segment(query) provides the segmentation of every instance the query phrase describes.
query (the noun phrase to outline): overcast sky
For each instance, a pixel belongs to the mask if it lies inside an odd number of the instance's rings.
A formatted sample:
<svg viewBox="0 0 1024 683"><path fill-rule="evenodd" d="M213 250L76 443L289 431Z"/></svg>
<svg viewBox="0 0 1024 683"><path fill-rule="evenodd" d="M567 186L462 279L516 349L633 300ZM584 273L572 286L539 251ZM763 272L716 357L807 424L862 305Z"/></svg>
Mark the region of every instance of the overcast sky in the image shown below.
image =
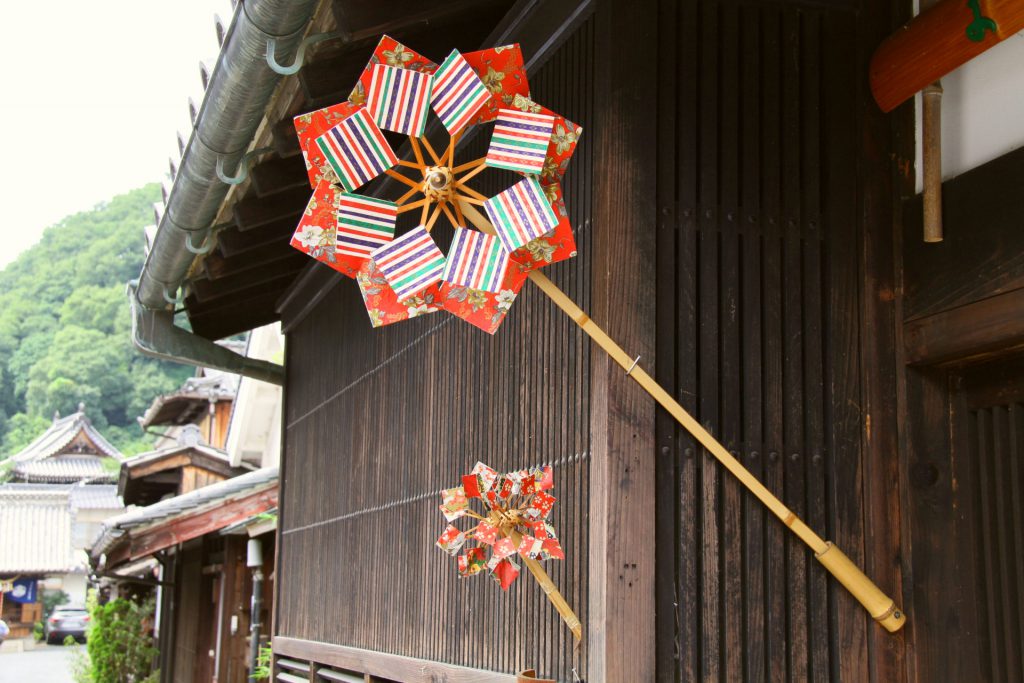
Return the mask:
<svg viewBox="0 0 1024 683"><path fill-rule="evenodd" d="M6 142L0 161L0 269L40 238L43 229L65 217L141 185L165 178L169 154L176 149L176 130L188 131L188 96L201 100L199 61L216 57L217 49L213 17L215 13L230 22L230 0L176 0L167 3L142 0L54 0L47 3L3 3L0 7L0 22L6 28L0 121Z"/></svg>

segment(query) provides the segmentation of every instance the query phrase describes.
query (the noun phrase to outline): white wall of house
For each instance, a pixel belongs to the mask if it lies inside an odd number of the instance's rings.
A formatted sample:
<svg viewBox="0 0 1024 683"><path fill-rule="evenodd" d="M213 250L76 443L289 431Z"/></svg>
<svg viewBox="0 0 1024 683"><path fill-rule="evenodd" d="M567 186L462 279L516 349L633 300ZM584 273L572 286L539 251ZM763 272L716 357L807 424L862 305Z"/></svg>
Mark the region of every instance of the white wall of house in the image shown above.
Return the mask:
<svg viewBox="0 0 1024 683"><path fill-rule="evenodd" d="M280 460L282 387L250 378L242 377L234 404L226 445L232 466L239 466L243 461L260 467L277 466ZM283 363L284 340L278 322L252 331L246 356L277 363Z"/></svg>
<svg viewBox="0 0 1024 683"><path fill-rule="evenodd" d="M943 89L942 108L942 154L943 180L950 179L1014 150L1024 146L1024 30L988 50L941 79ZM921 93L915 96L917 117L916 192L922 189L921 130Z"/></svg>

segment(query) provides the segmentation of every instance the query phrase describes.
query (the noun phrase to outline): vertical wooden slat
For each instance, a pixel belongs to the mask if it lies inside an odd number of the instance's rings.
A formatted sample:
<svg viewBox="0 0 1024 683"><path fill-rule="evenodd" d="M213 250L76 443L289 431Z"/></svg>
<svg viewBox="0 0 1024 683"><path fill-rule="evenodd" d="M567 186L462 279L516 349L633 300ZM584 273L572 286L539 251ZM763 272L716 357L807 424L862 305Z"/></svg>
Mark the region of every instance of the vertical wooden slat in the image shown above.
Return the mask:
<svg viewBox="0 0 1024 683"><path fill-rule="evenodd" d="M649 398L637 392L620 367L604 354L593 354L592 363L591 435L593 456L590 503L590 628L588 670L593 681L652 680L655 674L654 627L654 525L636 524L636 520L653 519L654 466L653 459L654 407ZM634 112L654 110L656 90L655 74L643 50L606 50L596 55L594 77L601 106L593 113L595 145L593 267L591 317L607 326L608 334L640 356L651 359L654 348L654 273L650 266L654 258L656 130ZM657 34L655 1L627 6L607 0L598 0L594 27L604 43L651 44Z"/></svg>
<svg viewBox="0 0 1024 683"><path fill-rule="evenodd" d="M824 136L829 141L827 173L822 194L830 199L822 207L822 234L826 236L825 325L826 384L830 389L825 405L825 419L830 425L827 437L827 461L831 474L827 485L829 525L834 531L834 540L856 564L864 560L864 532L863 507L859 497L863 482L859 443L863 426L860 405L861 370L857 357L859 342L858 307L859 267L850 254L858 242L856 171L848 161L857 155L856 112L848 85L859 73L849 56L856 51L856 38L848 15L826 14L823 63L827 73L822 78ZM843 590L830 581L829 591L834 627L833 646L839 648L832 670L833 677L842 680L869 680L867 640L869 620Z"/></svg>
<svg viewBox="0 0 1024 683"><path fill-rule="evenodd" d="M698 415L698 370L700 363L698 348L698 306L697 302L699 201L697 177L701 131L698 126L700 25L699 2L688 2L680 5L676 60L679 82L673 104L678 111L677 178L677 262L673 271L676 281L677 313L675 322L678 338L676 344L676 396L683 406L694 415ZM702 675L702 654L705 648L702 625L704 605L701 577L701 556L702 544L700 507L701 501L700 475L702 459L695 440L687 433L675 428L679 444L675 455L679 463L678 493L675 502L678 517L677 528L678 575L675 593L679 626L674 645L679 657L679 680L699 680Z"/></svg>
<svg viewBox="0 0 1024 683"><path fill-rule="evenodd" d="M763 362L762 273L761 197L760 152L763 137L760 127L761 105L761 37L758 29L760 14L755 8L743 8L741 12L742 73L739 88L742 164L741 198L737 218L740 222L742 289L742 349L743 453L747 467L757 478L763 478L765 454ZM744 614L744 679L761 682L766 679L765 594L765 512L763 506L751 496L743 496L743 583L745 587Z"/></svg>

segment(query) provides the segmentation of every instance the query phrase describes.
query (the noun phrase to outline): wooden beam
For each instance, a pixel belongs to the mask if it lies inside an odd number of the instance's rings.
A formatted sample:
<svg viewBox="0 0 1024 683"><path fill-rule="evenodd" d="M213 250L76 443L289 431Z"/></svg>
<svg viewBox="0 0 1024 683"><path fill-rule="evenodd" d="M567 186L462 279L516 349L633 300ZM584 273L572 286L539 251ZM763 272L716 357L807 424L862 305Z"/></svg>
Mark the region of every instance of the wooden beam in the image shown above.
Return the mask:
<svg viewBox="0 0 1024 683"><path fill-rule="evenodd" d="M609 354L591 354L591 488L589 518L589 601L586 625L589 682L655 681L656 667L655 620L655 524L636 522L655 519L654 401L638 389ZM594 66L595 97L602 105L590 127L595 161L593 225L616 229L595 229L593 236L592 318L607 322L607 335L641 356L653 371L655 332L654 298L648 294L655 291L655 253L657 140L655 127L635 113L656 108L657 70L646 67L649 56L644 50L601 51ZM653 45L657 37L657 5L653 2L627 4L599 0L596 11L597 44Z"/></svg>
<svg viewBox="0 0 1024 683"><path fill-rule="evenodd" d="M286 246L290 240L302 215L302 211L298 211L292 216L285 217L279 220L245 232L244 233L236 228L227 228L217 234L217 251L226 257L233 257L245 252L274 243Z"/></svg>
<svg viewBox="0 0 1024 683"><path fill-rule="evenodd" d="M219 530L277 506L278 502L278 488L274 485L233 500L226 501L221 505L196 513L175 517L168 521L137 531L130 532L131 540L130 559L137 559L148 556L163 549Z"/></svg>
<svg viewBox="0 0 1024 683"><path fill-rule="evenodd" d="M186 454L181 454L168 458L158 460L142 467L131 467L130 460L126 465L126 470L129 478L134 479L139 479L158 472L187 465L191 463L191 458Z"/></svg>
<svg viewBox="0 0 1024 683"><path fill-rule="evenodd" d="M239 230L246 231L294 215L298 212L303 211L310 198L311 191L307 183L263 197L246 197L234 205L233 210L234 221Z"/></svg>
<svg viewBox="0 0 1024 683"><path fill-rule="evenodd" d="M306 265L305 260L288 254L287 257L268 262L264 265L233 273L215 281L202 278L191 281L192 292L197 302L205 304L250 290L270 285L280 280L282 284L289 284ZM303 256L302 253L285 246L281 248Z"/></svg>
<svg viewBox="0 0 1024 683"><path fill-rule="evenodd" d="M516 683L516 676L427 660L344 646L281 636L274 636L272 647L276 656L281 656L333 666L390 680L398 680L410 683L434 683L440 681L448 683Z"/></svg>
<svg viewBox="0 0 1024 683"><path fill-rule="evenodd" d="M250 172L253 186L257 195L263 197L283 190L301 186L308 186L309 181L304 162L301 156L292 156L284 158L272 158L254 165Z"/></svg>
<svg viewBox="0 0 1024 683"><path fill-rule="evenodd" d="M912 365L933 364L989 355L1024 346L1024 289L1019 289L905 323L904 330L906 362Z"/></svg>
<svg viewBox="0 0 1024 683"><path fill-rule="evenodd" d="M1024 29L1024 3L1019 0L943 0L920 14L883 41L875 51L869 68L871 89L876 102L887 113L925 87L1002 41Z"/></svg>

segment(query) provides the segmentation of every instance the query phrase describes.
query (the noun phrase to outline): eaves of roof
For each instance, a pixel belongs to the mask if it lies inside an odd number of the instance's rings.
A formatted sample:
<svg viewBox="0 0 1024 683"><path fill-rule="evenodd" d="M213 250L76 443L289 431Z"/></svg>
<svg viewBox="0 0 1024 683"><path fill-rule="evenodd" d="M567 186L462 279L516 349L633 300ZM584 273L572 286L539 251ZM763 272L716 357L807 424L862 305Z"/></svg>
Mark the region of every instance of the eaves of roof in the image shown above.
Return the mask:
<svg viewBox="0 0 1024 683"><path fill-rule="evenodd" d="M141 508L135 509L105 521L102 532L90 551L93 564L98 565L103 557L123 542L142 536L156 528L180 519L223 507L233 501L265 490L276 489L278 480L278 467L271 467L258 470ZM227 519L219 529L232 524L238 520ZM273 499L276 506L276 494Z"/></svg>

